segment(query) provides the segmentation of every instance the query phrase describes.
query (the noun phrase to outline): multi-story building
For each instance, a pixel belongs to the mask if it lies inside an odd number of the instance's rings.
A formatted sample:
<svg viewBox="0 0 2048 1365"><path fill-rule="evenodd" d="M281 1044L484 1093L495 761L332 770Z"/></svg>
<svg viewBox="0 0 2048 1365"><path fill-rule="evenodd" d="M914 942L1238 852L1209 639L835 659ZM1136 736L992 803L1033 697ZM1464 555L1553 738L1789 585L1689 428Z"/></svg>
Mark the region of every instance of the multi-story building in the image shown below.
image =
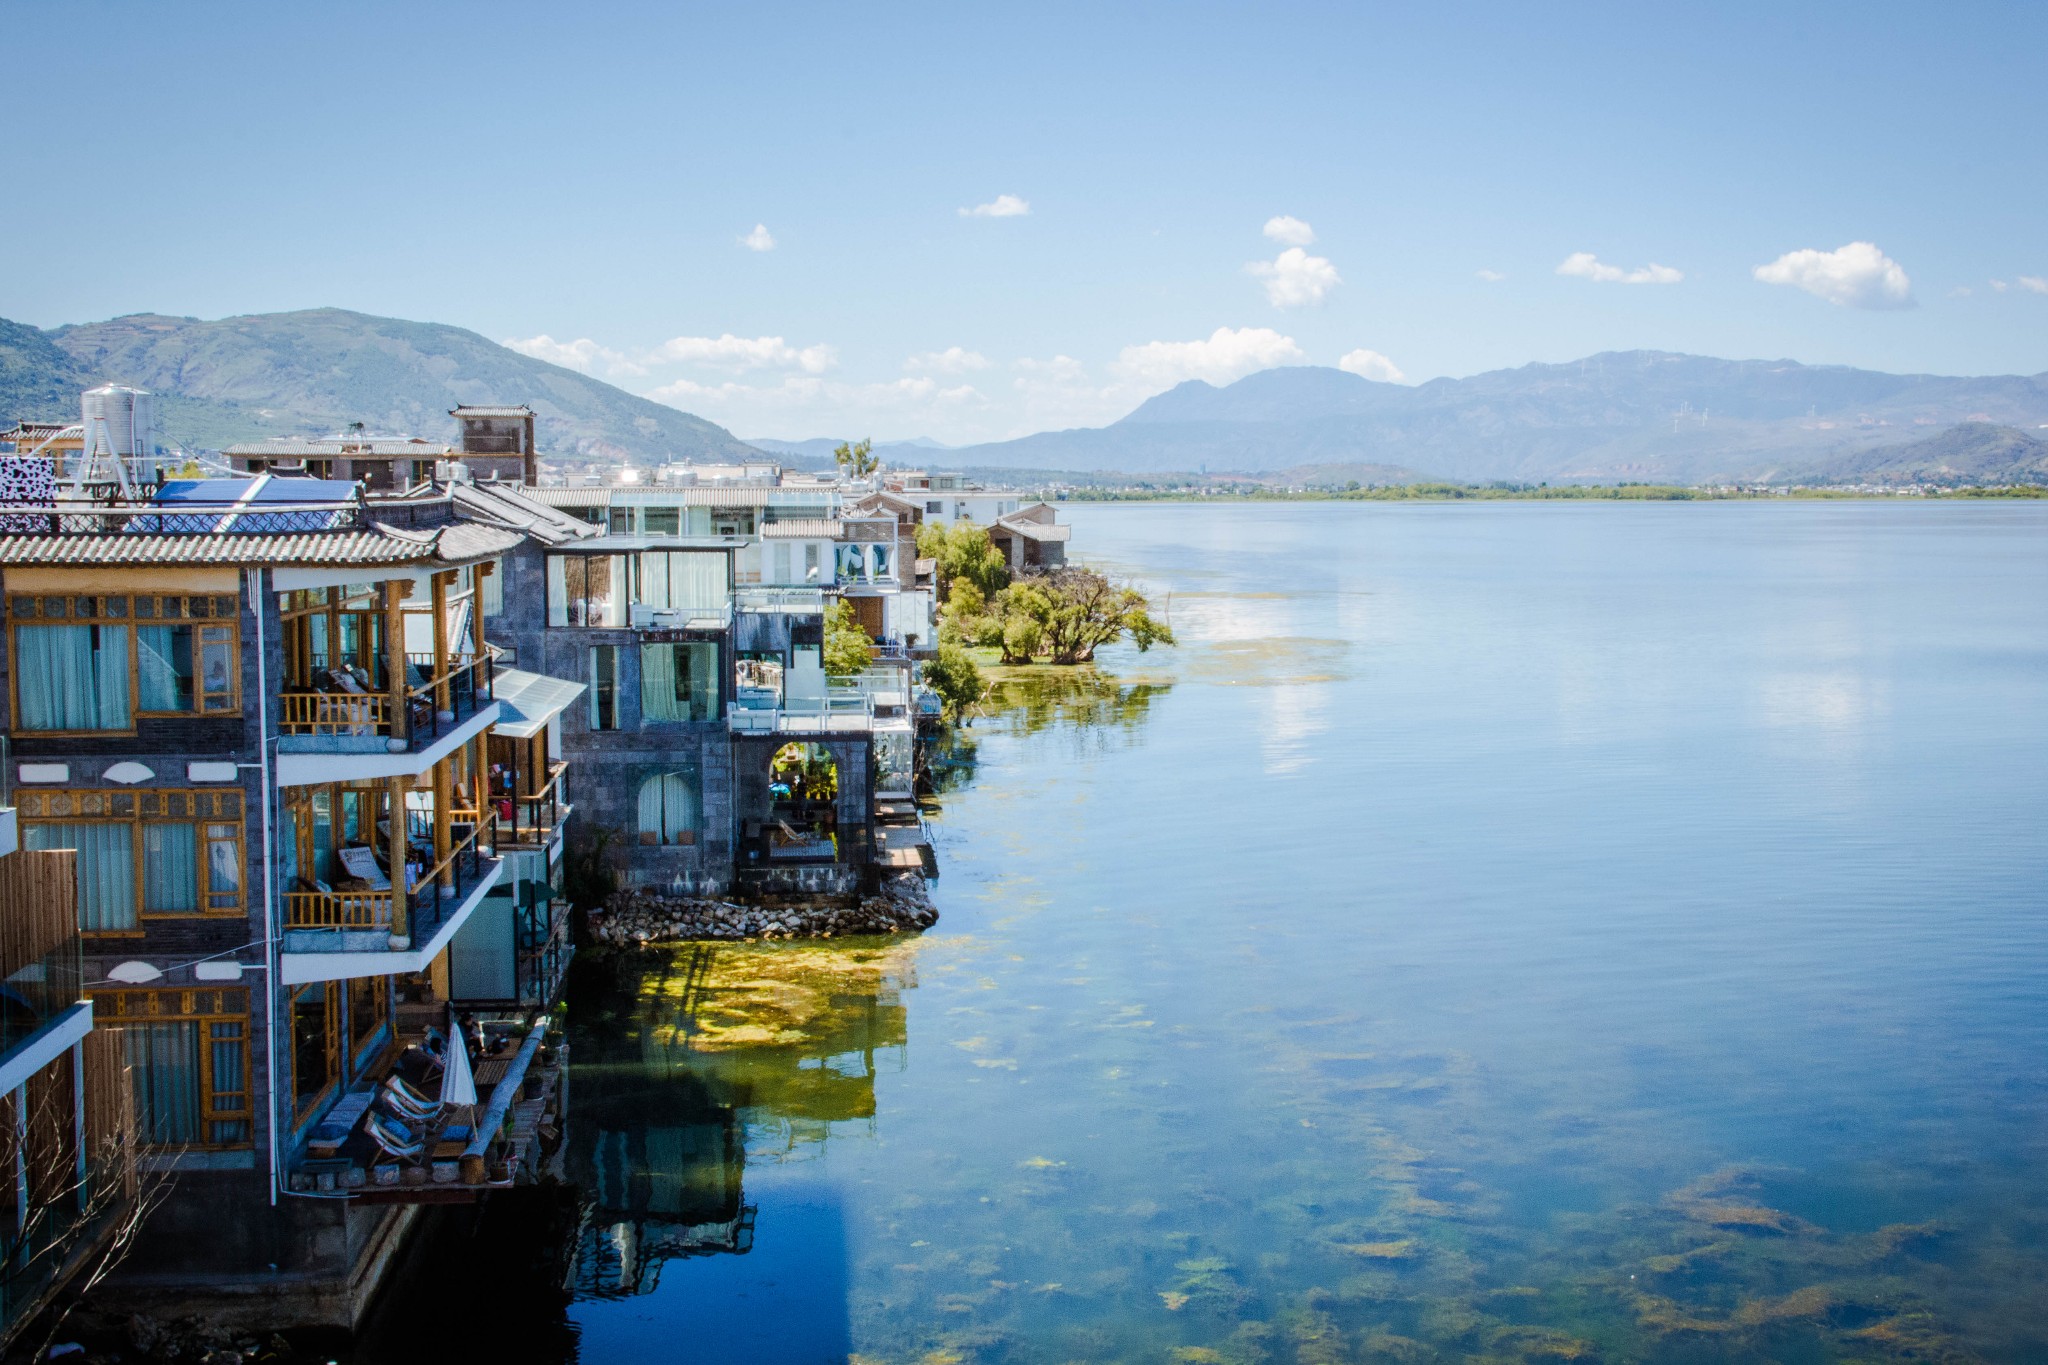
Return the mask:
<svg viewBox="0 0 2048 1365"><path fill-rule="evenodd" d="M520 521L552 517L502 488L366 499L357 483L266 477L157 485L138 498L68 496L0 518L1 683L22 846L75 851L77 922L94 1016L123 1038L142 1140L180 1181L121 1275L124 1298L209 1307L254 1322L354 1323L422 1199L470 1198L533 1169L553 1092L543 1015L560 972L558 866L563 773L546 737L566 698L499 663L486 637L500 562L529 541ZM495 894L505 903L509 988L482 994L512 1013L467 1012L505 1055L479 1064L461 1124L434 1097L433 1072L447 1073L452 942Z"/></svg>

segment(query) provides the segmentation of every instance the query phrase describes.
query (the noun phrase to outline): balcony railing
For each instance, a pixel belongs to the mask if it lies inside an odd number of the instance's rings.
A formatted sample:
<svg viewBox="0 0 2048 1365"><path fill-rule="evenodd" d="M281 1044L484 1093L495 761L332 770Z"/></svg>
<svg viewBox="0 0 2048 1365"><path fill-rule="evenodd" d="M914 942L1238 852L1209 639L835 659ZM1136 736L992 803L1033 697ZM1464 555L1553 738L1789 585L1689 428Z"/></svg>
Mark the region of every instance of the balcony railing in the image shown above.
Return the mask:
<svg viewBox="0 0 2048 1365"><path fill-rule="evenodd" d="M822 614L824 607L824 592L818 587L742 587L734 591L734 607L740 611L763 612L784 612L800 614Z"/></svg>
<svg viewBox="0 0 2048 1365"><path fill-rule="evenodd" d="M409 738L415 749L431 743L492 701L495 670L495 654L489 650L468 663L459 665L407 691ZM424 674L430 674L435 661L433 655L408 655L408 662ZM445 711L439 704L444 684L449 705Z"/></svg>
<svg viewBox="0 0 2048 1365"><path fill-rule="evenodd" d="M566 761L550 764L548 780L540 791L524 796L498 796L497 801L497 817L500 837L511 843L521 845L537 845L546 843L561 822L567 806L560 798L564 775L568 767Z"/></svg>
<svg viewBox="0 0 2048 1365"><path fill-rule="evenodd" d="M390 731L390 700L388 694L320 693L287 692L281 698L280 729L283 734L328 737L366 737L388 735Z"/></svg>
<svg viewBox="0 0 2048 1365"><path fill-rule="evenodd" d="M408 930L417 941L427 936L471 893L494 864L497 837L495 812L457 811L458 826L469 827L441 861L413 878L407 897ZM294 892L285 893L285 928L290 929L392 930L394 923L394 891L388 889Z"/></svg>
<svg viewBox="0 0 2048 1365"><path fill-rule="evenodd" d="M768 706L732 704L728 706L728 729L734 733L822 732L865 732L874 725L874 705L871 697L849 689L835 688L824 698L784 698L779 705Z"/></svg>

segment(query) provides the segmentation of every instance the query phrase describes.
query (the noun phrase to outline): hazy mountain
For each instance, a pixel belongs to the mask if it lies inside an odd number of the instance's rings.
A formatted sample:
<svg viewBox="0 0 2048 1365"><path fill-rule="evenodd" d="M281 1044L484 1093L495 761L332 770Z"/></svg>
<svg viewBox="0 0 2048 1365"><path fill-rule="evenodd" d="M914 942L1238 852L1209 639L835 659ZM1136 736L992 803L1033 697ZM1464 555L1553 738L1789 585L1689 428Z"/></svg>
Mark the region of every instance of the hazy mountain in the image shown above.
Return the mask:
<svg viewBox="0 0 2048 1365"><path fill-rule="evenodd" d="M1069 469L1272 471L1331 465L1384 465L1458 479L1699 481L1725 477L1768 478L1842 461L1921 431L1970 421L2029 428L2048 420L2048 375L1969 378L1884 373L1783 361L1731 361L1658 352L1607 353L1565 365L1536 365L1411 386L1382 383L1323 367L1289 367L1262 372L1220 388L1194 380L1155 397L1109 427L1055 432L948 452L950 464Z"/></svg>
<svg viewBox="0 0 2048 1365"><path fill-rule="evenodd" d="M824 468L834 465L833 451L841 444L850 444L860 438L834 438L826 437L792 440L764 437L743 438L749 445L781 457L793 467ZM875 443L872 453L889 465L897 467L921 465L950 448L928 438L912 438L907 440Z"/></svg>
<svg viewBox="0 0 2048 1365"><path fill-rule="evenodd" d="M540 442L547 453L712 460L743 458L753 451L719 426L564 368L527 357L458 327L369 316L336 308L203 320L144 314L41 332L9 323L0 335L0 400L13 400L0 417L25 416L24 402L43 403L51 415L77 420L77 387L106 380L133 384L159 395L159 423L165 441L210 448L265 436L329 434L358 419L375 431L453 439L448 409L460 403L527 403L538 412ZM24 357L20 380L12 378L15 355Z"/></svg>
<svg viewBox="0 0 2048 1365"><path fill-rule="evenodd" d="M1806 477L1819 481L1944 484L2048 483L2048 441L2027 432L1991 423L1964 423L1920 440L1875 448L1809 471Z"/></svg>
<svg viewBox="0 0 2048 1365"><path fill-rule="evenodd" d="M80 416L79 392L99 382L38 329L0 318L0 429L11 427L18 421L78 421Z"/></svg>

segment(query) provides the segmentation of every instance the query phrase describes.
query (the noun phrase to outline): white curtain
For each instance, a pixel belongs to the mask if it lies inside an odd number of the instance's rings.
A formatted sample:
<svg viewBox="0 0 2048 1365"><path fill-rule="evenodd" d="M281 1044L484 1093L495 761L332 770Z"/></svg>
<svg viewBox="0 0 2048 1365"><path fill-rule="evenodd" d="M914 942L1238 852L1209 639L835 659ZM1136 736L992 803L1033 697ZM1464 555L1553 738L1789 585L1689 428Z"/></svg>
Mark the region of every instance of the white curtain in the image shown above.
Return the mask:
<svg viewBox="0 0 2048 1365"><path fill-rule="evenodd" d="M196 913L202 909L200 901L196 827L188 822L144 825L144 906L153 913Z"/></svg>
<svg viewBox="0 0 2048 1365"><path fill-rule="evenodd" d="M21 728L28 730L126 730L131 724L127 627L68 625L21 627L15 631Z"/></svg>
<svg viewBox="0 0 2048 1365"><path fill-rule="evenodd" d="M670 554L671 589L674 607L684 610L714 612L722 609L728 603L727 557L724 553L700 553Z"/></svg>
<svg viewBox="0 0 2048 1365"><path fill-rule="evenodd" d="M718 645L711 643L696 643L680 647L687 653L688 675L687 679L690 719L700 721L716 719L719 702Z"/></svg>
<svg viewBox="0 0 2048 1365"><path fill-rule="evenodd" d="M192 709L192 632L190 627L172 626L142 626L137 628L140 708L145 711L175 711ZM314 617L315 624L324 624L324 618Z"/></svg>
<svg viewBox="0 0 2048 1365"><path fill-rule="evenodd" d="M76 849L80 926L85 931L117 931L137 928L132 824L79 822L29 825L25 829L25 844L32 849Z"/></svg>
<svg viewBox="0 0 2048 1365"><path fill-rule="evenodd" d="M698 815L698 795L694 774L682 770L649 777L642 784L639 795L639 830L643 835L652 834L663 845L694 841Z"/></svg>
<svg viewBox="0 0 2048 1365"><path fill-rule="evenodd" d="M670 555L662 551L641 552L638 558L639 588L636 601L657 609L667 609L674 605L671 593L670 570Z"/></svg>
<svg viewBox="0 0 2048 1365"><path fill-rule="evenodd" d="M641 649L642 691L642 720L656 722L677 721L690 719L678 694L675 651L679 648L672 644L650 644Z"/></svg>

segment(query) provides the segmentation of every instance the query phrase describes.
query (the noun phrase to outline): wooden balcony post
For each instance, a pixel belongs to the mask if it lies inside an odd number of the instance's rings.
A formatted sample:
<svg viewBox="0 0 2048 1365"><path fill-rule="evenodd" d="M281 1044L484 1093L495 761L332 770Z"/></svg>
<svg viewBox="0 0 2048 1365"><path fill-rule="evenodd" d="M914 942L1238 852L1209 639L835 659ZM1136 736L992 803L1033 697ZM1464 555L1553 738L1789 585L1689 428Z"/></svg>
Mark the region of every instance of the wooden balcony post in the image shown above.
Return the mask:
<svg viewBox="0 0 2048 1365"><path fill-rule="evenodd" d="M485 655L487 648L483 606L483 586L485 578L494 575L498 567L495 561L487 561L476 566L473 575L471 613L473 644L473 657L480 661Z"/></svg>
<svg viewBox="0 0 2048 1365"><path fill-rule="evenodd" d="M396 749L402 749L409 738L410 715L407 700L403 601L410 593L412 585L410 579L393 579L384 581L385 650L390 713L390 733Z"/></svg>
<svg viewBox="0 0 2048 1365"><path fill-rule="evenodd" d="M450 657L447 616L448 585L454 571L434 573L431 578L431 602L433 618L433 675L435 679L433 705L446 717L453 716L449 681Z"/></svg>
<svg viewBox="0 0 2048 1365"><path fill-rule="evenodd" d="M434 861L437 866L441 866L440 885L451 890L454 883L454 868L448 861L452 843L452 818L453 786L452 779L454 755L450 754L433 768L434 826Z"/></svg>
<svg viewBox="0 0 2048 1365"><path fill-rule="evenodd" d="M402 776L392 776L387 781L390 835L387 841L387 854L392 885L392 904L389 942L392 949L403 950L410 947L406 866L409 853L409 842L406 831L405 792L408 779Z"/></svg>

